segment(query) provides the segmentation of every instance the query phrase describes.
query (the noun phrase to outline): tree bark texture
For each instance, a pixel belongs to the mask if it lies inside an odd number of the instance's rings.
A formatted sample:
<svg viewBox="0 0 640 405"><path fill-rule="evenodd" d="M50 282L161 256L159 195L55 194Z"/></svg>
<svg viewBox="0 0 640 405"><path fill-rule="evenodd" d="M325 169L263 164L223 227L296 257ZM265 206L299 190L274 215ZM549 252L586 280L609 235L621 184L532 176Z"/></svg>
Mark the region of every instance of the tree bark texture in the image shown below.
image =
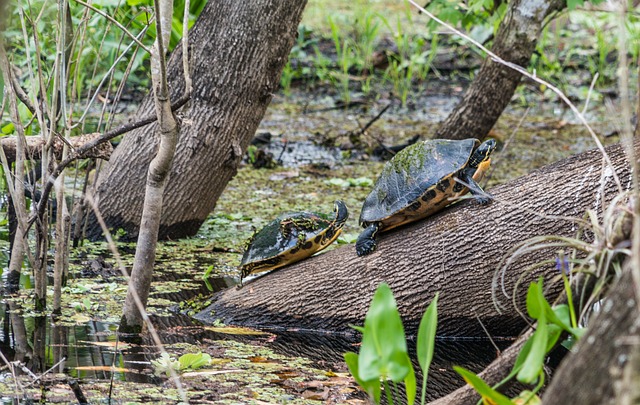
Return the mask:
<svg viewBox="0 0 640 405"><path fill-rule="evenodd" d="M464 139L471 137L482 139L492 128L510 101L521 80L521 74L487 57L463 98L436 131L435 138ZM525 67L528 66L544 23L545 18L567 6L565 0L518 0L509 2L507 13L499 28L491 51L506 61Z"/></svg>
<svg viewBox="0 0 640 405"><path fill-rule="evenodd" d="M639 286L634 283L631 273L632 269L628 268L614 285L602 305L600 313L593 319L585 336L581 338L577 345L576 350L564 359L543 397L544 405L567 404L597 405L612 404L640 404L640 318L640 314L636 291Z"/></svg>
<svg viewBox="0 0 640 405"><path fill-rule="evenodd" d="M513 307L509 298L499 296L506 310L499 314L492 303L492 279L500 262L516 244L534 236L547 235L575 236L577 229L576 223L555 216L582 218L587 208L602 211L602 205L616 196L618 188L612 179L611 168L602 168L602 155L595 149L548 166L488 191L496 198L491 205L482 208L473 201L460 202L437 215L381 235L376 252L361 258L357 257L353 245L342 247L281 269L247 284L241 289L229 289L218 294L213 304L197 316L208 323L220 318L225 323L272 328L350 331L348 324L362 324L374 291L384 281L392 288L407 330L414 332L423 313L436 292L440 291L438 335L443 336L485 336L480 321L492 336L517 336L526 324ZM504 288L512 293L516 281L528 267L543 260L553 259L557 253L553 250L520 256L505 273ZM622 148L617 145L607 149L623 185L628 185L629 166ZM558 274L554 267L542 267L521 282L517 295L522 306L528 282L543 274L547 280Z"/></svg>
<svg viewBox="0 0 640 405"><path fill-rule="evenodd" d="M254 134L274 93L279 87L279 78L295 39L297 29L306 1L257 0L248 2L222 0L208 3L190 33L192 60L193 92L191 101L181 112L182 128L174 162L166 188L159 238L163 239L183 237L195 234L215 204L227 183L235 173L245 150ZM153 135L156 123L126 135L98 177L96 194L99 208L108 226L113 229L124 229L130 239L137 235L141 218L146 170L159 144ZM168 64L171 98L175 99L184 93L181 47L177 47ZM86 235L94 239L102 234L94 215L90 213ZM152 97L146 97L137 114L141 118L153 111Z"/></svg>

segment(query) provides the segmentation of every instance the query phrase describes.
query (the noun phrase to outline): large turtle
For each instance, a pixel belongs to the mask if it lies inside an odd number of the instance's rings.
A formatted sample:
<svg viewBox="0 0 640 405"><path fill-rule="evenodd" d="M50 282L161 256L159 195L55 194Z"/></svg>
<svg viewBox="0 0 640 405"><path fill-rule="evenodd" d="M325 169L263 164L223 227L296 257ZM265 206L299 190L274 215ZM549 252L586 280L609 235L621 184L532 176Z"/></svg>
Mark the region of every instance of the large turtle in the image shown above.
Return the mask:
<svg viewBox="0 0 640 405"><path fill-rule="evenodd" d="M489 204L490 198L477 183L490 166L490 155L496 146L495 140L490 139L481 144L477 139L453 140L443 140L437 139L416 143L397 153L384 167L371 192L367 197L362 208L359 222L365 229L359 236L356 243L356 251L359 256L364 256L374 251L376 247L375 236L381 230L385 231L409 222L423 218L440 210L450 203L457 197L470 191L481 204Z"/></svg>
<svg viewBox="0 0 640 405"><path fill-rule="evenodd" d="M255 233L249 241L248 246L243 255L240 267L242 284L242 279L251 274L270 271L301 260L325 248L337 239L348 217L348 209L342 201L338 200L334 204L335 218L332 220L323 214L307 212L296 212L283 214L269 223L259 231Z"/></svg>

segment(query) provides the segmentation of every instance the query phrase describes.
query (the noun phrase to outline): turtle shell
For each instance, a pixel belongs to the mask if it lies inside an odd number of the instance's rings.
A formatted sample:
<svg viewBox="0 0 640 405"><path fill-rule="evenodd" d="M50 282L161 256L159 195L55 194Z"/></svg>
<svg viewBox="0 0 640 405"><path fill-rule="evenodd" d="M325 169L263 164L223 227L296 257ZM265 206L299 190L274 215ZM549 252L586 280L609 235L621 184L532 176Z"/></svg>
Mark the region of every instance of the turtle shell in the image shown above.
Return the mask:
<svg viewBox="0 0 640 405"><path fill-rule="evenodd" d="M450 198L464 193L468 190L452 178L467 165L470 157L480 142L476 139L454 140L438 140L425 141L414 144L398 152L384 167L371 192L366 198L361 211L360 222L363 226L373 222L380 222L385 230L425 217L443 208L451 202Z"/></svg>
<svg viewBox="0 0 640 405"><path fill-rule="evenodd" d="M340 233L342 226L337 227L332 225L333 221L323 214L306 212L295 212L281 215L269 223L254 235L250 241L241 261L242 277L252 273L256 273L275 269L305 258L324 248L334 241Z"/></svg>

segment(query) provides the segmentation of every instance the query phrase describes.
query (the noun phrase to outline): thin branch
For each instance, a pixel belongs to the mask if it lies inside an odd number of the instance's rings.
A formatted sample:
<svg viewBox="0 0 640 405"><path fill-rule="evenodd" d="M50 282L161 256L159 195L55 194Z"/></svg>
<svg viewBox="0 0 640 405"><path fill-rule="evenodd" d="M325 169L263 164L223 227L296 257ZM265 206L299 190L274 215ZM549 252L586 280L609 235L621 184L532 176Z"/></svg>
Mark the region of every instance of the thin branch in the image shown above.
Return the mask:
<svg viewBox="0 0 640 405"><path fill-rule="evenodd" d="M157 118L155 114L146 117L134 123L122 125L114 130L110 131L72 151L67 158L60 162L52 172L43 186L41 201L39 201L35 215L29 219L28 225L31 226L37 217L42 217L46 208L46 202L56 179L67 166L93 148L118 136L133 130L155 122ZM177 110L189 101L190 95L180 99L170 107L172 111Z"/></svg>
<svg viewBox="0 0 640 405"><path fill-rule="evenodd" d="M36 115L36 109L35 107L29 98L25 90L23 89L18 81L16 76L12 74L11 77L12 81L12 85L15 93L18 98L26 107L32 115Z"/></svg>
<svg viewBox="0 0 640 405"><path fill-rule="evenodd" d="M90 9L95 12L99 14L106 19L116 26L128 36L137 44L150 54L151 50L146 46L134 35L125 28L125 27L112 17L107 14L103 11L98 9L91 5L80 0L73 0L83 6Z"/></svg>
<svg viewBox="0 0 640 405"><path fill-rule="evenodd" d="M118 63L124 58L127 53L133 46L136 42L131 42L127 47L117 58L109 69L104 76L96 88L92 97L89 101L82 115L78 120L78 124L76 126L84 123L85 117L88 113L100 90L104 84L107 79L115 68ZM138 36L141 38L146 32L149 26L146 26L141 32ZM73 128L69 128L71 129L75 128L75 125Z"/></svg>
<svg viewBox="0 0 640 405"><path fill-rule="evenodd" d="M191 94L192 90L192 82L189 69L189 27L188 27L190 11L190 0L185 0L183 15L183 31L182 35L183 65L183 73L185 81L185 94L187 95Z"/></svg>

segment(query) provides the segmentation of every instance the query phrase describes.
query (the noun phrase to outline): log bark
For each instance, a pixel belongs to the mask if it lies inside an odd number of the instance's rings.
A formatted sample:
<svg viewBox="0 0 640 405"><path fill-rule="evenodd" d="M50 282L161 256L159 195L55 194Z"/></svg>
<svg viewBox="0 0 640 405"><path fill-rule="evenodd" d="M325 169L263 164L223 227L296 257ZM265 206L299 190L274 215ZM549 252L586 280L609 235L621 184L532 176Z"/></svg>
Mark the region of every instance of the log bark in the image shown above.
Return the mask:
<svg viewBox="0 0 640 405"><path fill-rule="evenodd" d="M40 160L45 141L39 136L30 136L25 138L26 142L26 158L32 160ZM104 142L82 154L77 158L83 159L88 158L94 158L98 159L109 160L113 149L112 145L108 142ZM14 136L8 136L0 139L0 143L9 163L15 162L16 154L17 138ZM79 147L88 142L96 140L100 137L101 133L92 133L70 138L70 146L74 149ZM53 152L56 159L61 161L64 144L60 139L56 139L53 144Z"/></svg>
<svg viewBox="0 0 640 405"><path fill-rule="evenodd" d="M620 278L611 288L608 298L604 301L600 312L591 322L587 333L579 341L575 351L564 359L543 397L544 405L567 404L597 405L612 404L640 404L640 303L637 298L638 286L634 281L629 267Z"/></svg>
<svg viewBox="0 0 640 405"><path fill-rule="evenodd" d="M443 123L437 129L435 138L464 139L471 136L482 139L487 135L509 103L523 76L519 73L486 57L474 80L462 99ZM524 67L528 66L545 21L552 13L562 10L567 5L564 0L518 0L509 2L508 10L500 26L491 50L502 59Z"/></svg>
<svg viewBox="0 0 640 405"><path fill-rule="evenodd" d="M306 1L257 0L248 2L223 0L209 2L191 31L193 92L191 102L181 112L183 123L175 159L165 191L165 202L161 221L159 238L164 239L194 235L215 205L217 199L233 175L262 118L274 92L279 88L279 78L295 39L297 29ZM98 176L96 194L99 208L109 228L125 230L129 239L136 238L141 217L146 169L157 148L157 140L148 135L154 133L156 123L126 135L114 153L110 162ZM184 93L184 81L182 73L182 50L179 46L174 52L168 66L172 100ZM88 219L87 236L94 238L101 236L101 228L91 213ZM153 111L153 100L147 96L137 114L141 118Z"/></svg>
<svg viewBox="0 0 640 405"><path fill-rule="evenodd" d="M346 246L289 266L249 283L242 290L230 289L217 294L214 303L196 317L208 323L220 318L225 323L271 328L349 331L349 325L362 323L374 291L381 282L387 282L393 290L407 330L414 331L424 311L436 292L440 291L438 335L443 336L486 336L479 320L492 336L517 336L526 324L511 304L509 298L500 297L506 310L499 314L492 303L492 279L500 262L518 242L540 235L557 235L573 236L577 229L576 223L558 217L582 217L587 209L602 211L602 205L617 195L618 189L611 176L611 169L617 171L623 185L628 185L629 166L622 148L617 145L607 149L615 168L602 168L602 155L595 150L563 160L488 191L496 198L488 207L480 207L472 201L461 202L430 218L381 235L377 250L371 255L361 258L357 257L353 245ZM515 260L505 274L504 287L510 293L523 271L533 264L555 256L555 250L522 256ZM520 306L526 295L527 282L543 274L547 280L557 275L555 268L542 267L522 281L518 294Z"/></svg>

